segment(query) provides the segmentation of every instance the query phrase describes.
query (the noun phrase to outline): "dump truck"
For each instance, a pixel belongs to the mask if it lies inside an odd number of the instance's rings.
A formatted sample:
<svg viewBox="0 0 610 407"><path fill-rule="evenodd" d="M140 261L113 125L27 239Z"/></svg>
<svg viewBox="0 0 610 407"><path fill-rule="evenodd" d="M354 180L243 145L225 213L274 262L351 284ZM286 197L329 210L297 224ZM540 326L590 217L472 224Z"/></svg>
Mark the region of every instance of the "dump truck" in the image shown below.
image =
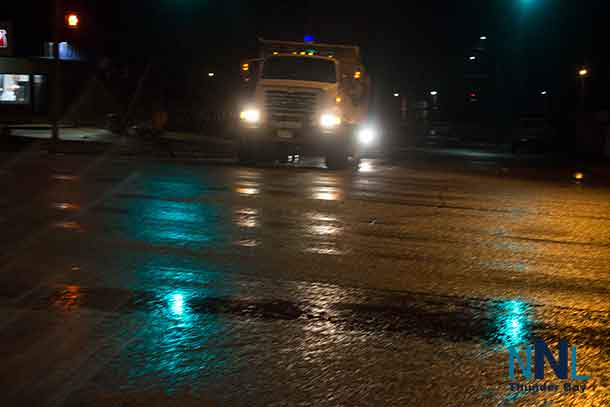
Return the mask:
<svg viewBox="0 0 610 407"><path fill-rule="evenodd" d="M359 47L352 45L336 45L317 43L313 41L301 42L278 41L259 39L260 53L258 57L242 61L240 69L243 81L247 90L240 106L239 146L238 155L241 162L255 162L263 160L274 160L289 156L324 156L328 168L339 169L355 164L364 148L374 143L376 137L375 130L367 122L369 106L370 80L361 60Z"/></svg>

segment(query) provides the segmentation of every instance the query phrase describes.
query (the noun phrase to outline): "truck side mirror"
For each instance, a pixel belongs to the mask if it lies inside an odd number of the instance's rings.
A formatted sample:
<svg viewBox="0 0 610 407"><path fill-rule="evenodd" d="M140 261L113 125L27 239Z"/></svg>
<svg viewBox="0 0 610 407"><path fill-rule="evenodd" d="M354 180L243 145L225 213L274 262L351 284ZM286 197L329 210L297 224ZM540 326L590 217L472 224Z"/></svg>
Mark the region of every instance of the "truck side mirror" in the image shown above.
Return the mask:
<svg viewBox="0 0 610 407"><path fill-rule="evenodd" d="M258 77L259 72L261 63L263 60L262 58L257 58L255 59L251 59L243 61L240 66L240 73L243 81L247 83L250 82L255 81Z"/></svg>

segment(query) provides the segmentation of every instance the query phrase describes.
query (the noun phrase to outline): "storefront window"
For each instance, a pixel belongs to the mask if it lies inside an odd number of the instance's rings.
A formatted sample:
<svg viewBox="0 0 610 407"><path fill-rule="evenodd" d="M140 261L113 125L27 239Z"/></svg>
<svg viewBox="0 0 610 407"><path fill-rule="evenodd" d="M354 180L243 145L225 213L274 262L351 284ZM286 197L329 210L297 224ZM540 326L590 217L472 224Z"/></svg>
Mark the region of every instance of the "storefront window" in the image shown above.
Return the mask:
<svg viewBox="0 0 610 407"><path fill-rule="evenodd" d="M0 74L0 104L30 104L30 75L14 74Z"/></svg>

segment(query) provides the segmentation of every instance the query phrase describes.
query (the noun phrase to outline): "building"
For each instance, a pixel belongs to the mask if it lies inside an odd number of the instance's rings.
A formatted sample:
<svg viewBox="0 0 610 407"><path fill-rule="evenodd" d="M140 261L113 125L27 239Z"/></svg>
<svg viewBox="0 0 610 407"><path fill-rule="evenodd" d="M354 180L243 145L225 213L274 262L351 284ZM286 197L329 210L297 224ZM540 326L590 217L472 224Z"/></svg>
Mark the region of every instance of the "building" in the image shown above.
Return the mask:
<svg viewBox="0 0 610 407"><path fill-rule="evenodd" d="M18 34L24 32L29 27L23 27L23 31L17 31L18 26L9 21L0 22L0 123L39 122L49 121L51 95L49 82L54 69L54 61L52 55L52 44L41 37L38 42L38 51L31 55L31 50L25 47L19 48ZM61 42L60 46L62 103L62 110L66 109L74 100L77 96L78 89L87 79L90 74L90 68L77 49L66 42Z"/></svg>

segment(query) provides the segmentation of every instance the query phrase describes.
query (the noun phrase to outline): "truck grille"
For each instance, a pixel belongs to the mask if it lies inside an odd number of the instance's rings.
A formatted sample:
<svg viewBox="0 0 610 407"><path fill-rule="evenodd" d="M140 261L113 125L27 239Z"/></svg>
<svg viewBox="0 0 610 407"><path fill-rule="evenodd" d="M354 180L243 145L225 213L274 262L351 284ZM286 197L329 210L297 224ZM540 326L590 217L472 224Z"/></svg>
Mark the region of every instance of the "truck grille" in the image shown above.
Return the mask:
<svg viewBox="0 0 610 407"><path fill-rule="evenodd" d="M313 116L316 110L316 106L317 92L307 91L265 90L265 108L272 122L299 122L303 124L309 124L313 121Z"/></svg>

